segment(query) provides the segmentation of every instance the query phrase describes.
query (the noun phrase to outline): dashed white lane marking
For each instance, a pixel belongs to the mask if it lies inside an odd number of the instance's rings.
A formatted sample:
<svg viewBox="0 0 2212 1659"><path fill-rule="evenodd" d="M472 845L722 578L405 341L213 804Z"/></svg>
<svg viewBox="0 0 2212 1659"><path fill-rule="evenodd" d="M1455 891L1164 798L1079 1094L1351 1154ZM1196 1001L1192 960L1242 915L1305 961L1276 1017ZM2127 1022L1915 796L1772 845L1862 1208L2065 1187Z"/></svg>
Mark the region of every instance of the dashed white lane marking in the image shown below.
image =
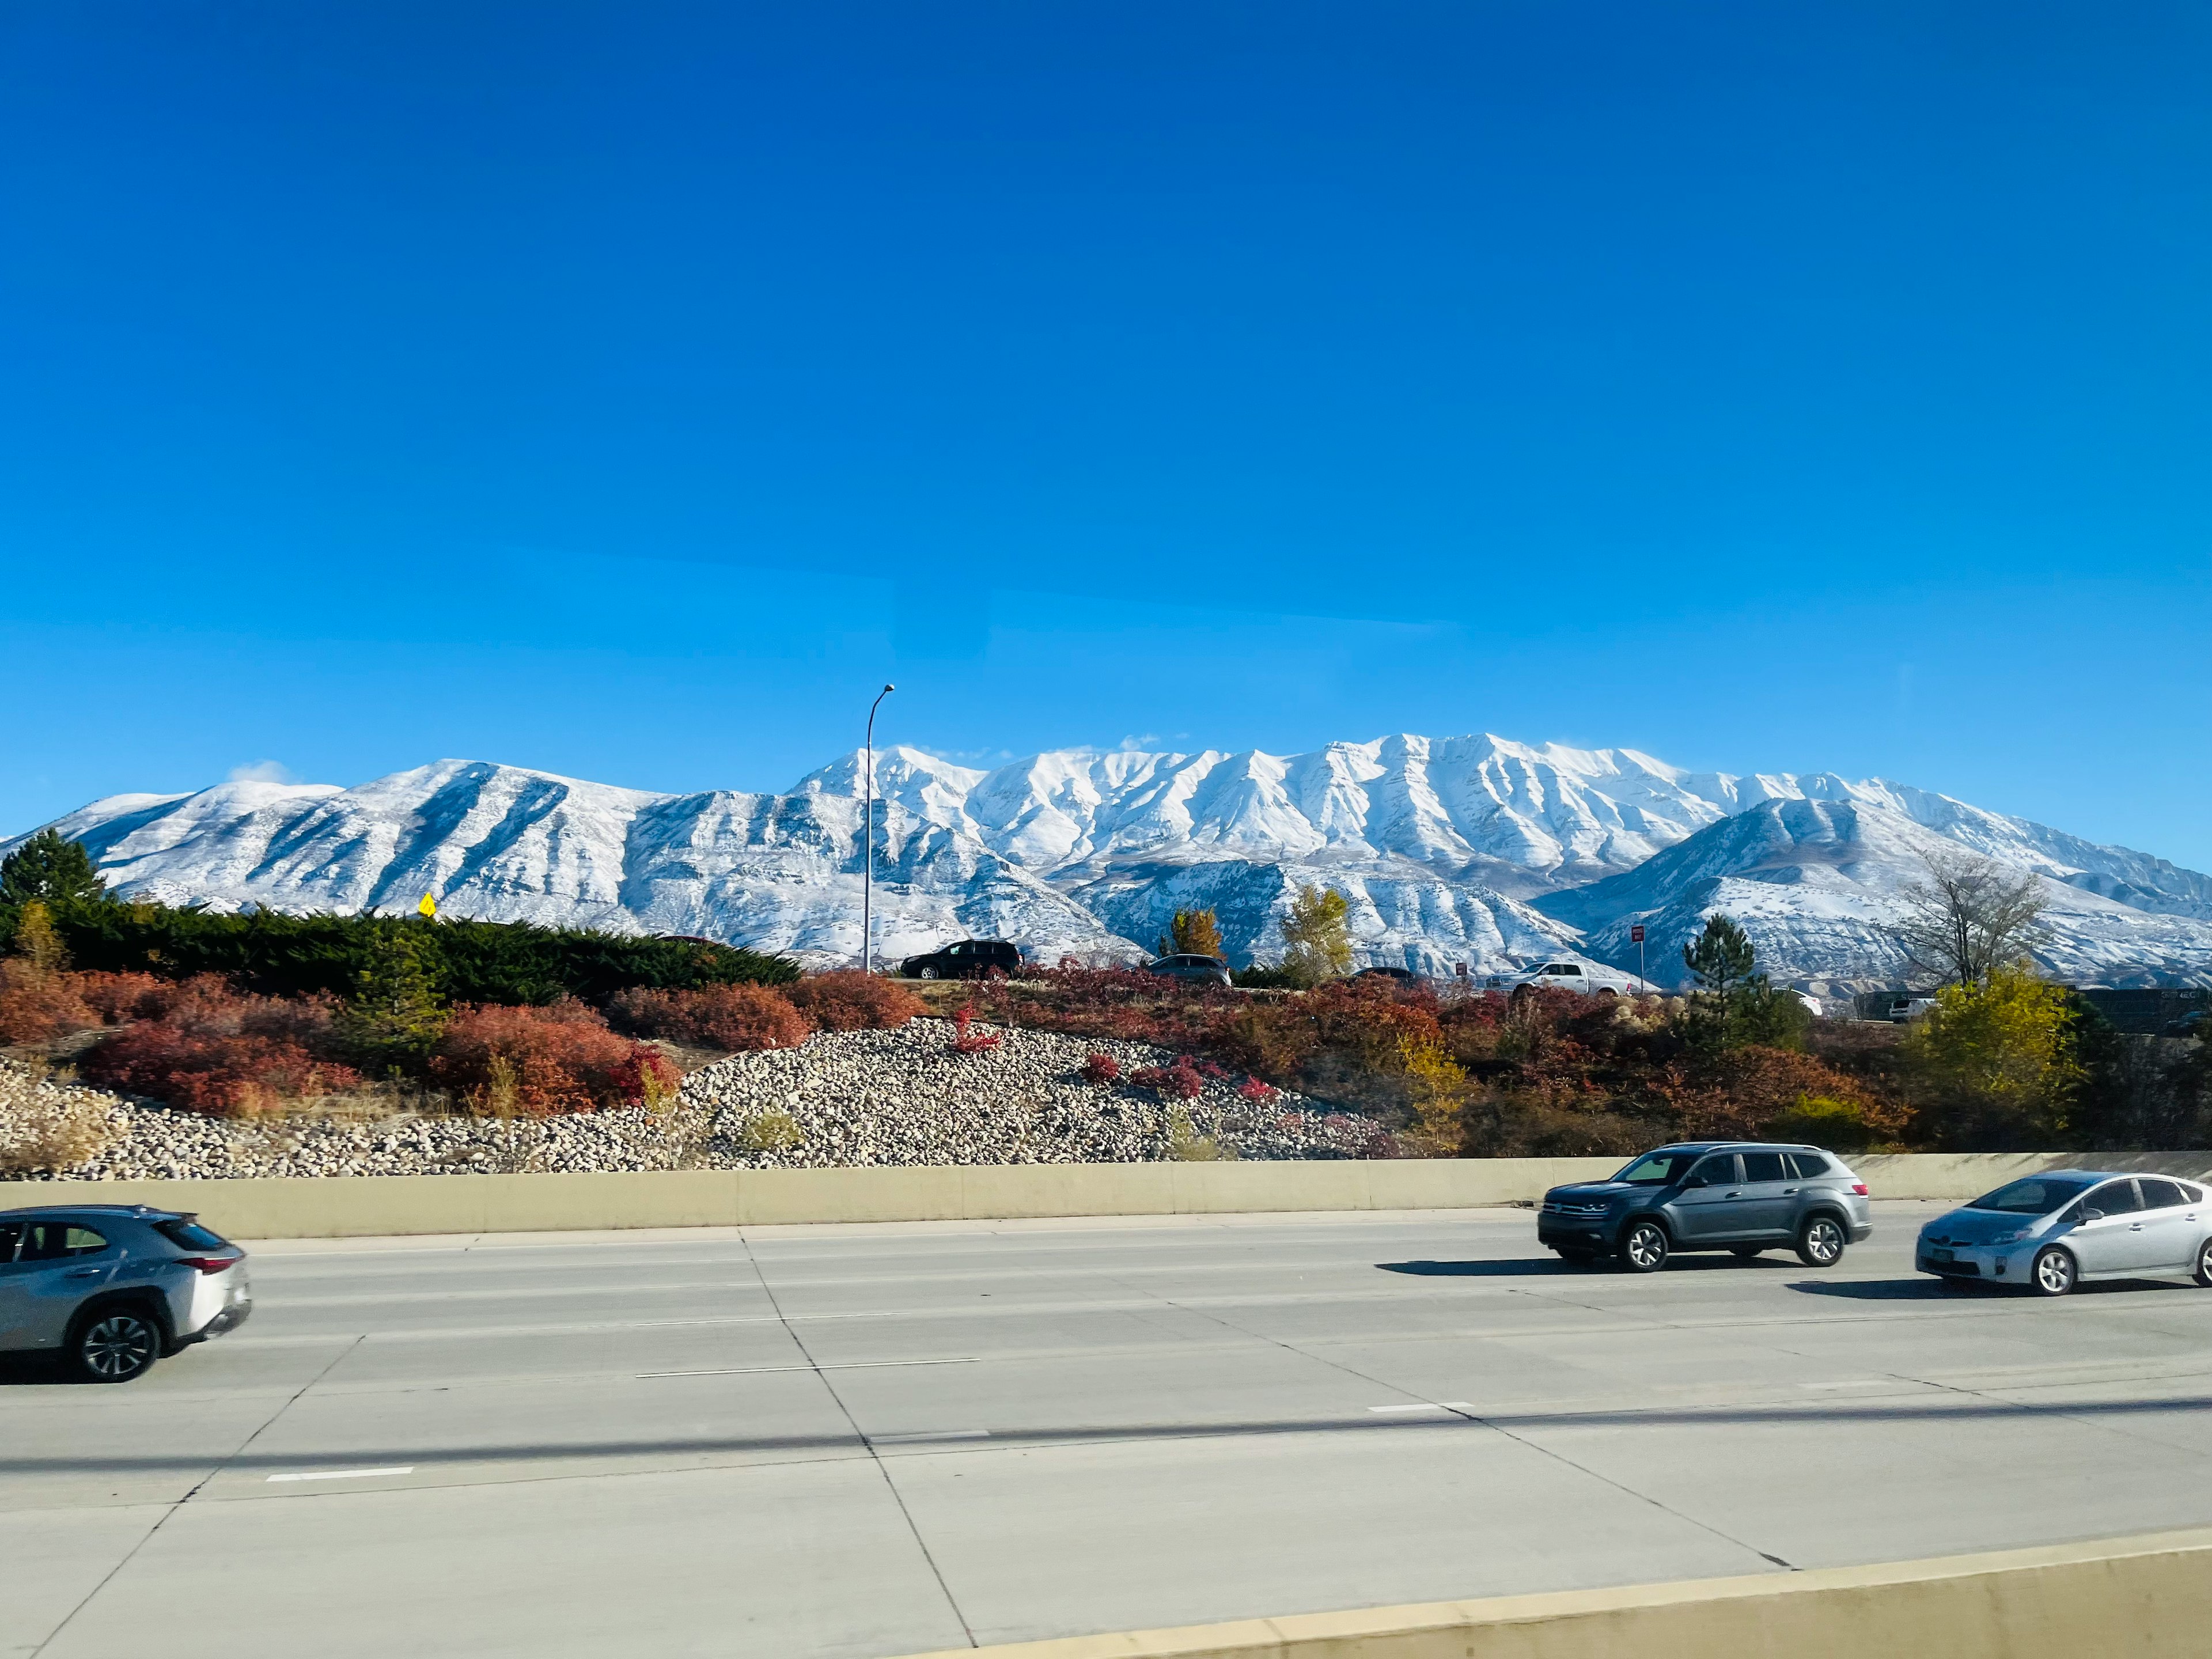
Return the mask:
<svg viewBox="0 0 2212 1659"><path fill-rule="evenodd" d="M276 1483L404 1475L413 1472L413 1466L400 1466L343 1470L276 1474L267 1477L268 1482Z"/></svg>
<svg viewBox="0 0 2212 1659"><path fill-rule="evenodd" d="M990 1437L989 1431L978 1429L914 1432L867 1437L872 1444L883 1445L983 1439Z"/></svg>
<svg viewBox="0 0 2212 1659"><path fill-rule="evenodd" d="M1439 1412L1467 1413L1474 1410L1468 1401L1453 1402L1428 1402L1370 1407L1367 1410L1373 1414L1401 1414Z"/></svg>
<svg viewBox="0 0 2212 1659"><path fill-rule="evenodd" d="M897 1361L832 1363L817 1367L802 1364L674 1370L635 1374L639 1379L821 1370L896 1368L981 1363L974 1357Z"/></svg>

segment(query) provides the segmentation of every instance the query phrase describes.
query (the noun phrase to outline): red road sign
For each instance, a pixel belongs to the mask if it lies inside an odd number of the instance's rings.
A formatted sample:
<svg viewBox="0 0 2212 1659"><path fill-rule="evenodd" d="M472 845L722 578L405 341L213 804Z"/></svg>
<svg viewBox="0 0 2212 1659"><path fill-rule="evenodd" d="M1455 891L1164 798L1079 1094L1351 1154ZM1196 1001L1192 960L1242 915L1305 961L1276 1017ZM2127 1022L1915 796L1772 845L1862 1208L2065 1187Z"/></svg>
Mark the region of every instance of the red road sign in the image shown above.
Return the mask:
<svg viewBox="0 0 2212 1659"><path fill-rule="evenodd" d="M1645 941L1645 929L1643 924L1632 925L1630 939L1632 942L1640 944Z"/></svg>

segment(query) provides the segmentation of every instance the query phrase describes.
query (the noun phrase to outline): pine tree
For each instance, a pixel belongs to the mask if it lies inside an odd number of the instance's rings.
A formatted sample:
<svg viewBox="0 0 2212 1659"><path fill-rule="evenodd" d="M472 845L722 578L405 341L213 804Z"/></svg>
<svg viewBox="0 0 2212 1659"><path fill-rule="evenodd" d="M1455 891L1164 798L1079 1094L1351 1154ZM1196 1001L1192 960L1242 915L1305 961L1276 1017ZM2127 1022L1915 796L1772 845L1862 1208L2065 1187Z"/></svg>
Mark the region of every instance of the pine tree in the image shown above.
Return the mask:
<svg viewBox="0 0 2212 1659"><path fill-rule="evenodd" d="M1755 951L1742 927L1725 915L1716 913L1707 918L1705 931L1694 943L1683 947L1683 960L1699 988L1699 1000L1712 1011L1717 1047L1729 1047L1729 1006L1744 984L1752 979L1755 963Z"/></svg>
<svg viewBox="0 0 2212 1659"><path fill-rule="evenodd" d="M33 901L43 902L50 908L72 902L96 902L105 897L105 884L85 848L49 827L31 836L0 860L0 912L13 917Z"/></svg>
<svg viewBox="0 0 2212 1659"><path fill-rule="evenodd" d="M360 973L343 1022L347 1040L372 1074L410 1071L428 1055L444 1033L449 1015L433 975L410 927L380 928L369 937L367 960Z"/></svg>

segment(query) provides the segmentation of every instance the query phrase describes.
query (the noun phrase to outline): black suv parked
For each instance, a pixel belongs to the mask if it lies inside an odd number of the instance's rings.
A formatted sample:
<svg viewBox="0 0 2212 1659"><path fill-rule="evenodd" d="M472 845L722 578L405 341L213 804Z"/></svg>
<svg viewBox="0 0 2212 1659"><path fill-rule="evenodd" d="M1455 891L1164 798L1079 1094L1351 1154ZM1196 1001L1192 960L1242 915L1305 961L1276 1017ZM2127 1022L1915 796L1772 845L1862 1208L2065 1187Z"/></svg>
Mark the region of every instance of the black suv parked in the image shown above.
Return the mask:
<svg viewBox="0 0 2212 1659"><path fill-rule="evenodd" d="M1773 1247L1792 1247L1806 1266L1826 1268L1840 1259L1847 1244L1863 1241L1872 1232L1867 1185L1833 1155L1806 1146L1699 1142L1664 1146L1634 1159L1609 1181L1561 1186L1547 1193L1538 1217L1538 1240L1570 1262L1587 1263L1601 1255L1615 1255L1632 1271L1656 1272L1674 1251L1727 1250L1746 1259Z"/></svg>
<svg viewBox="0 0 2212 1659"><path fill-rule="evenodd" d="M994 970L1011 975L1023 965L1018 946L1005 941L969 939L954 943L933 952L905 959L899 970L903 976L927 980L979 977Z"/></svg>

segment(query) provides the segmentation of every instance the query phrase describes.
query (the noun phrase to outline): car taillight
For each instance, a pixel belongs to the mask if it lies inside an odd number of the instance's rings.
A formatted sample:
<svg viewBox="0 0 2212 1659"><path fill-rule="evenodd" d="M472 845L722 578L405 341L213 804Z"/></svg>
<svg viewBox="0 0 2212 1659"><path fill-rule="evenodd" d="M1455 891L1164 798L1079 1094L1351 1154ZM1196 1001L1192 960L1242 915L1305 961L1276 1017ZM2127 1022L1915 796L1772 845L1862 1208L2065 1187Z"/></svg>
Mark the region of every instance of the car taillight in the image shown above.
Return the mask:
<svg viewBox="0 0 2212 1659"><path fill-rule="evenodd" d="M203 1256L191 1256L178 1259L178 1264L192 1267L203 1273L211 1274L222 1272L239 1263L243 1258L220 1258Z"/></svg>
<svg viewBox="0 0 2212 1659"><path fill-rule="evenodd" d="M1863 1182L1854 1182L1852 1189L1855 1194L1863 1196L1870 1195L1868 1185Z"/></svg>

